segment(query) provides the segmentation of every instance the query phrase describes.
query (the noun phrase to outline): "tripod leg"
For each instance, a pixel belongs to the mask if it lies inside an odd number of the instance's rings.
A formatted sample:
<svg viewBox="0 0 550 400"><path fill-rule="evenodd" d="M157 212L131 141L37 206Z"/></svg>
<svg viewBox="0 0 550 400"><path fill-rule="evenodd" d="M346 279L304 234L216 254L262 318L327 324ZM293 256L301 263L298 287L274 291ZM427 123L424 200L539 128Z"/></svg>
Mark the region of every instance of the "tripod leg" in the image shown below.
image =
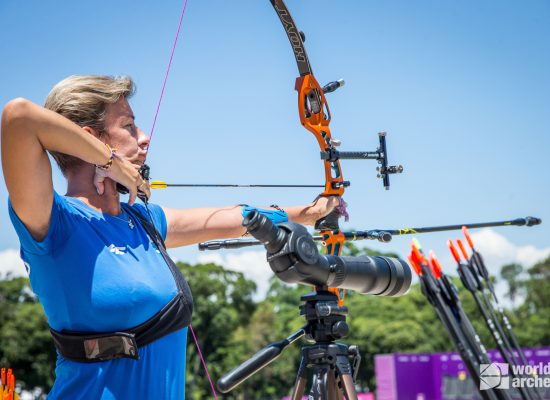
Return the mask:
<svg viewBox="0 0 550 400"><path fill-rule="evenodd" d="M301 400L304 393L307 382L307 378L306 363L303 352L302 351L302 356L297 374L296 382L295 383L291 397L291 400Z"/></svg>
<svg viewBox="0 0 550 400"><path fill-rule="evenodd" d="M352 374L352 368L350 363L348 357L344 356L338 356L336 363L336 370L342 383L345 395L347 400L356 400L358 399Z"/></svg>
<svg viewBox="0 0 550 400"><path fill-rule="evenodd" d="M326 366L318 366L314 368L313 375L313 379L309 397L308 398L312 400L333 400L335 397L329 397L329 393L328 389L329 383L330 367Z"/></svg>
<svg viewBox="0 0 550 400"><path fill-rule="evenodd" d="M301 400L303 396L304 393L307 380L305 377L298 377L294 386L291 398L291 400Z"/></svg>
<svg viewBox="0 0 550 400"><path fill-rule="evenodd" d="M356 400L358 399L353 380L351 376L352 375L341 375L341 380L343 384L344 392L348 400Z"/></svg>
<svg viewBox="0 0 550 400"><path fill-rule="evenodd" d="M326 380L327 382L327 386L326 384L329 399L341 400L342 398L342 394L339 389L337 381L336 371L332 368L328 371Z"/></svg>

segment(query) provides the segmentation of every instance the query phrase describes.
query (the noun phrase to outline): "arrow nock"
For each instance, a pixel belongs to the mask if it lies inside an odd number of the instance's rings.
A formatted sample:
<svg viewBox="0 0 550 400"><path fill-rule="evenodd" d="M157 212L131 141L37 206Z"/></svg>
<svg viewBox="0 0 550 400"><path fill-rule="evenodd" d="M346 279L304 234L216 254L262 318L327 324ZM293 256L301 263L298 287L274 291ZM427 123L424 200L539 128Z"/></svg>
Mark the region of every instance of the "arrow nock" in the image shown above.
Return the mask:
<svg viewBox="0 0 550 400"><path fill-rule="evenodd" d="M412 240L413 246L417 248L421 253L422 251L422 247L418 239L417 238L413 238Z"/></svg>

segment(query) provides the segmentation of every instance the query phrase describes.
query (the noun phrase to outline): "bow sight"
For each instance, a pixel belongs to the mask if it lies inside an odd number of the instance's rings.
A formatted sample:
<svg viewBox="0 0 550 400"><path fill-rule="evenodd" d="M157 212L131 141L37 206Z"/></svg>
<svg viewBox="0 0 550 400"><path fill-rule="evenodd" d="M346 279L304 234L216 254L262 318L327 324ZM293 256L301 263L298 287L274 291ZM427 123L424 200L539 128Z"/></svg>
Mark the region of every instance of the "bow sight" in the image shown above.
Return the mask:
<svg viewBox="0 0 550 400"><path fill-rule="evenodd" d="M386 132L380 132L378 133L380 145L376 151L348 151L342 152L334 149L342 143L338 140L334 139L331 140L331 145L325 151L321 151L321 159L330 162L334 162L343 159L367 160L368 159L377 160L380 165L377 168L377 177L383 179L383 184L386 190L389 190L390 184L389 175L403 172L403 165L388 166L388 161L386 141ZM350 186L349 182L345 180L344 186Z"/></svg>
<svg viewBox="0 0 550 400"><path fill-rule="evenodd" d="M324 151L320 151L320 158L329 163L335 163L341 159L356 160L377 160L379 165L376 169L378 178L382 179L385 189L389 191L390 185L389 175L392 174L402 173L404 169L402 165L398 165L388 166L388 157L386 141L387 132L379 132L379 146L376 151L339 151L335 149L341 145L341 141L336 139L327 139L327 145ZM150 183L152 189L165 189L169 187L212 187L241 188L323 188L327 185L313 184L232 184L224 183L214 184L192 183L170 183L160 180L155 180ZM350 181L333 181L330 185L332 189L346 188L350 186ZM329 82L323 90L327 87L343 80L334 82ZM340 83L340 87L344 84Z"/></svg>

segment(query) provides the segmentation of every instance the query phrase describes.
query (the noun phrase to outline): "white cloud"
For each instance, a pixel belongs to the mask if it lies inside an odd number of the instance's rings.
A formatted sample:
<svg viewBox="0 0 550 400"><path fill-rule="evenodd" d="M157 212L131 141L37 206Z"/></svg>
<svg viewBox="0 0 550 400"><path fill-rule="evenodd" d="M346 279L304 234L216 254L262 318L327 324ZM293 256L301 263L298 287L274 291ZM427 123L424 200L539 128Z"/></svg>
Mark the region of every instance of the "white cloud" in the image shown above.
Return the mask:
<svg viewBox="0 0 550 400"><path fill-rule="evenodd" d="M12 249L7 249L9 250L0 251L0 279L5 279L9 277L13 278L18 277L25 277L27 276L23 261L21 259L18 250Z"/></svg>
<svg viewBox="0 0 550 400"><path fill-rule="evenodd" d="M498 297L505 307L513 306L510 299L507 294L508 288L506 284L500 279L500 270L502 266L512 263L518 263L527 269L550 255L550 247L539 249L532 245L526 245L522 246L512 243L508 239L488 227L470 235L473 241L476 249L482 256L489 273L497 277L497 282L495 289ZM520 304L522 300L518 297Z"/></svg>
<svg viewBox="0 0 550 400"><path fill-rule="evenodd" d="M269 280L273 274L266 260L266 255L265 251L246 251L244 252L229 254L216 253L202 254L197 257L197 263L214 263L221 265L230 270L243 272L246 277L256 283L257 287L257 291L253 298L256 300L264 299L269 287Z"/></svg>
<svg viewBox="0 0 550 400"><path fill-rule="evenodd" d="M544 259L550 255L550 247L540 249L530 245L519 246L509 241L508 239L489 228L486 228L471 234L476 250L481 253L488 269L490 273L498 276L502 266L511 263L518 263L527 268Z"/></svg>

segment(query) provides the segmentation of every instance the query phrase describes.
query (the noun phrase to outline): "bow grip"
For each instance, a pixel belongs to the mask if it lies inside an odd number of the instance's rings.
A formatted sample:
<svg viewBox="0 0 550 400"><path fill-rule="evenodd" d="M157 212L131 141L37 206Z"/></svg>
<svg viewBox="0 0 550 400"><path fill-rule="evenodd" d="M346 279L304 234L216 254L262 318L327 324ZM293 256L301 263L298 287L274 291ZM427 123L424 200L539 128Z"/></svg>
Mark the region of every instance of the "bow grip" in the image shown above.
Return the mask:
<svg viewBox="0 0 550 400"><path fill-rule="evenodd" d="M341 215L339 211L335 208L327 215L317 220L314 227L318 230L340 230L338 221Z"/></svg>

